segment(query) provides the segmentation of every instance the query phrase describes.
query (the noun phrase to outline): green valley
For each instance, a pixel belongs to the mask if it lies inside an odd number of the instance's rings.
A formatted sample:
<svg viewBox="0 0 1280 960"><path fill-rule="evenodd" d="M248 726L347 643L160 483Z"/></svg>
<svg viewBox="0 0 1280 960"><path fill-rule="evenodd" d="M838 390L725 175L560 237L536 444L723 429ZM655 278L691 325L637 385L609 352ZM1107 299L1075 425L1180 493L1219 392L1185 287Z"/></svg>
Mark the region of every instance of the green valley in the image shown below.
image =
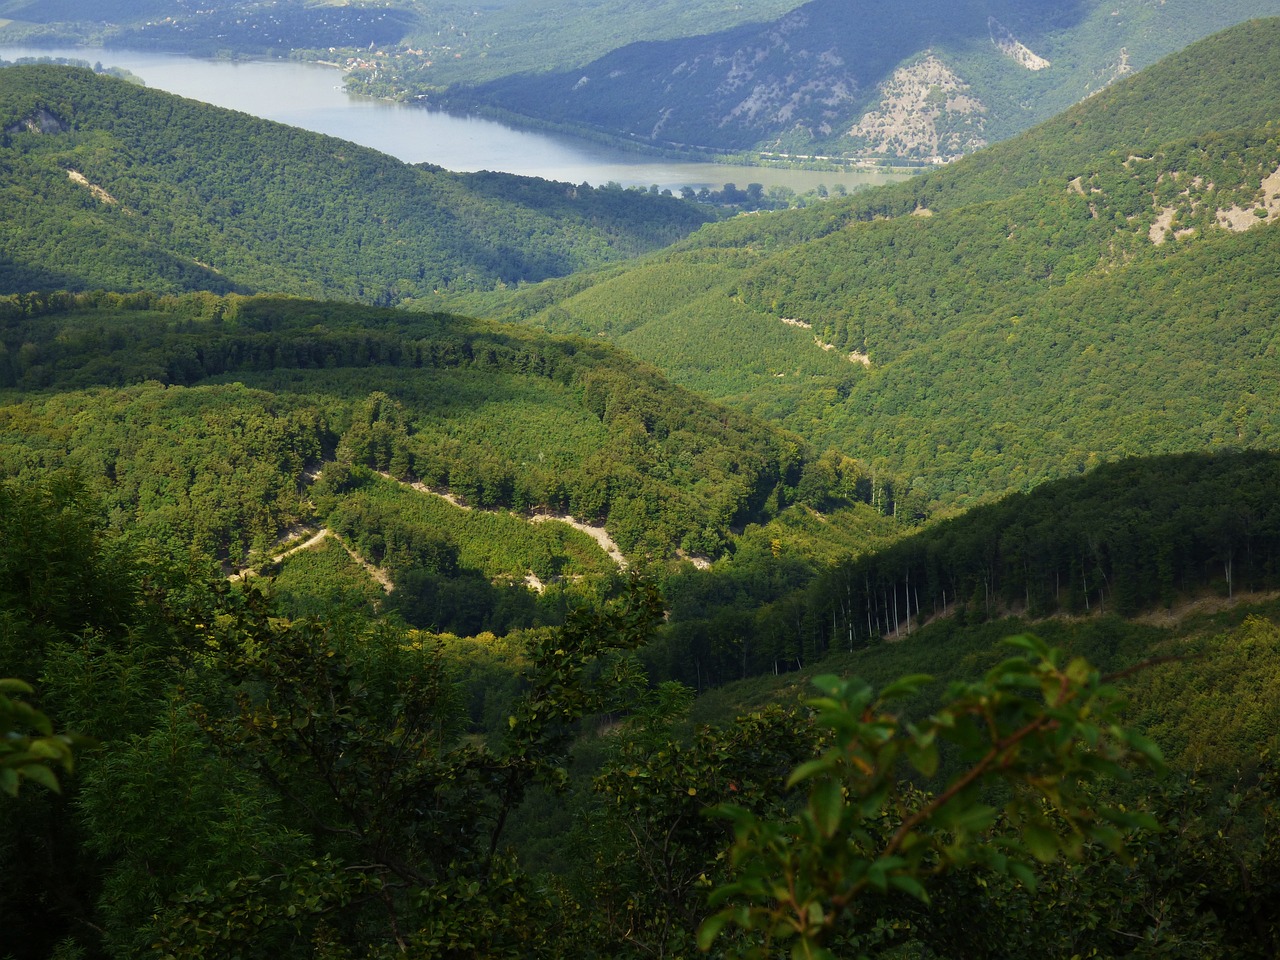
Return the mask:
<svg viewBox="0 0 1280 960"><path fill-rule="evenodd" d="M0 960L384 960L861 957L897 960L1275 957L1280 951L1280 627L1280 276L1280 19L1238 25L1115 83L1042 125L912 181L791 210L731 216L673 197L488 174L454 175L71 68L0 69L0 870ZM319 10L370 17L382 7L255 5L250 19ZM1102 31L1093 3L1056 12ZM1163 11L1118 3L1116 27Z"/></svg>
<svg viewBox="0 0 1280 960"><path fill-rule="evenodd" d="M706 228L669 251L625 269L521 290L498 315L558 331L604 335L654 363L677 381L895 474L920 506L962 503L1074 473L1124 455L1244 446L1275 447L1273 318L1280 148L1268 112L1280 94L1275 87L1278 20L1251 24L1210 40L1090 100L1040 129L912 182L800 211L744 217ZM1156 90L1181 89L1198 62L1216 65L1203 79L1203 98L1156 98ZM1228 46L1242 55L1229 63L1219 55Z"/></svg>

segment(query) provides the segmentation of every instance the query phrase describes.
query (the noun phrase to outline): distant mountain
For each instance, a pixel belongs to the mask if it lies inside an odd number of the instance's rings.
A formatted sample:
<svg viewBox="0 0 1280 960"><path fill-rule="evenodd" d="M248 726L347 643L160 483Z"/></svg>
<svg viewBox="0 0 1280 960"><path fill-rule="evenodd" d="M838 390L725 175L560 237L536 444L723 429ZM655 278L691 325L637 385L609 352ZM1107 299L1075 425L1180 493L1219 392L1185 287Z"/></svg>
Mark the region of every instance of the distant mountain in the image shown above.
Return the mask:
<svg viewBox="0 0 1280 960"><path fill-rule="evenodd" d="M209 54L221 51L283 55L296 48L357 47L398 42L417 24L414 14L403 5L374 7L308 3L302 0L262 3L245 0L194 3L189 0L0 0L0 15L12 22L1 23L6 37L37 42L91 41L110 45Z"/></svg>
<svg viewBox="0 0 1280 960"><path fill-rule="evenodd" d="M272 291L392 304L447 289L478 289L560 275L667 245L706 221L708 214L676 199L491 173L453 174L426 165L414 167L355 144L256 119L73 68L15 67L0 73L0 192L7 215L0 224L0 292L58 289Z"/></svg>
<svg viewBox="0 0 1280 960"><path fill-rule="evenodd" d="M1280 134L1273 119L1280 100L1280 19L1248 23L1195 45L1020 137L915 181L797 212L743 217L702 230L670 252L587 285L582 277L516 295L507 313L554 330L605 335L660 367L679 382L775 420L822 446L832 445L901 479L901 504L958 503L1086 470L1099 462L1132 454L1280 445L1280 424L1268 399L1279 391L1274 305L1280 301Z"/></svg>
<svg viewBox="0 0 1280 960"><path fill-rule="evenodd" d="M621 0L493 0L479 6L456 0L344 0L335 3L306 0L15 0L0 0L0 40L33 43L88 43L114 47L136 47L199 55L284 55L299 49L328 60L350 61L362 89L377 89L380 95L403 90L408 82L437 87L460 81L477 82L516 73L579 66L630 42L690 36L743 23L768 21L798 6L802 0L669 0L639 4Z"/></svg>
<svg viewBox="0 0 1280 960"><path fill-rule="evenodd" d="M1228 0L1208 5L1189 0L1078 0L1068 3L1014 0L814 0L769 23L746 25L700 37L629 45L580 68L502 79L474 87L450 89L442 102L457 106L494 108L521 116L603 131L641 143L798 154L822 153L922 160L949 159L1018 132L1198 38L1250 17L1280 13L1279 0Z"/></svg>

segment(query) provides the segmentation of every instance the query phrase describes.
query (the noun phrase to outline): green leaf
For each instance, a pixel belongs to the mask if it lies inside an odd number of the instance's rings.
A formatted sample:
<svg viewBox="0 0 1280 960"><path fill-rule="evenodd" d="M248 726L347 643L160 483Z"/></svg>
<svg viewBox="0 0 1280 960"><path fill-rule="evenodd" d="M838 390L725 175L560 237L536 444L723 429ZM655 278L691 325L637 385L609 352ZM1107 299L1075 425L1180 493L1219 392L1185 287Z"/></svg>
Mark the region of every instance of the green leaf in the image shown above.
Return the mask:
<svg viewBox="0 0 1280 960"><path fill-rule="evenodd" d="M915 674L902 677L883 689L880 694L880 700L885 701L900 699L917 694L921 688L932 682L934 678L930 675L924 674Z"/></svg>
<svg viewBox="0 0 1280 960"><path fill-rule="evenodd" d="M44 786L53 792L60 794L61 790L56 775L46 767L39 764L34 764L22 768L22 773L26 778Z"/></svg>
<svg viewBox="0 0 1280 960"><path fill-rule="evenodd" d="M1026 864L1016 861L1010 861L1008 867L1009 873L1030 892L1033 893L1037 890L1038 884L1038 880L1034 872Z"/></svg>
<svg viewBox="0 0 1280 960"><path fill-rule="evenodd" d="M931 740L924 744L914 741L908 741L905 745L904 750L909 761L916 770L925 777L931 777L936 773L939 761L939 754L936 742Z"/></svg>
<svg viewBox="0 0 1280 960"><path fill-rule="evenodd" d="M846 682L834 674L824 674L815 677L811 680L812 685L821 691L829 697L837 697L846 689Z"/></svg>
<svg viewBox="0 0 1280 960"><path fill-rule="evenodd" d="M995 822L997 811L994 807L982 804L967 803L957 799L943 807L935 814L934 820L937 825L944 828L969 833L977 833L989 827Z"/></svg>
<svg viewBox="0 0 1280 960"><path fill-rule="evenodd" d="M1162 751L1157 744L1141 734L1129 730L1127 738L1128 745L1146 758L1155 765L1163 767L1164 761Z"/></svg>
<svg viewBox="0 0 1280 960"><path fill-rule="evenodd" d="M1010 636L1003 641L1004 645L1027 651L1039 658L1045 658L1050 652L1049 647L1036 636L1028 634Z"/></svg>
<svg viewBox="0 0 1280 960"><path fill-rule="evenodd" d="M1027 848L1036 859L1043 863L1048 863L1056 860L1060 847L1059 838L1046 824L1030 822L1024 825L1022 832L1022 838Z"/></svg>
<svg viewBox="0 0 1280 960"><path fill-rule="evenodd" d="M842 789L839 781L827 780L816 783L811 792L809 805L811 815L820 834L829 840L839 830L843 817L845 805Z"/></svg>
<svg viewBox="0 0 1280 960"><path fill-rule="evenodd" d="M1070 661L1065 671L1066 676L1074 683L1081 685L1087 683L1094 670L1084 657L1076 657Z"/></svg>
<svg viewBox="0 0 1280 960"><path fill-rule="evenodd" d="M889 885L915 898L927 905L930 901L926 890L917 878L909 874L894 874L889 877Z"/></svg>
<svg viewBox="0 0 1280 960"><path fill-rule="evenodd" d="M697 943L698 949L704 952L709 951L715 939L727 923L733 919L733 910L726 910L708 917L701 925L697 935Z"/></svg>
<svg viewBox="0 0 1280 960"><path fill-rule="evenodd" d="M822 756L800 765L792 772L787 781L787 787L789 788L820 773L828 771L835 767L837 758L834 753L829 751Z"/></svg>

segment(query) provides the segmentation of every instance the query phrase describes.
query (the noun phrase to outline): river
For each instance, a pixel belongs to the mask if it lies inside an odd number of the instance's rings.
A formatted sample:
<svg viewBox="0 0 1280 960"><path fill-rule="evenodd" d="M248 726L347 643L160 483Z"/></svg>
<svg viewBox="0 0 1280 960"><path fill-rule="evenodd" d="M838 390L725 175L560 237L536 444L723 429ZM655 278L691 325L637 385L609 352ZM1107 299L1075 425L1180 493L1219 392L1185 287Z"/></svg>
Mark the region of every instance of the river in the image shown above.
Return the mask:
<svg viewBox="0 0 1280 960"><path fill-rule="evenodd" d="M597 186L612 181L627 186L657 186L677 191L685 186L718 189L726 183L786 186L801 194L818 186L878 184L900 179L903 175L880 171L826 172L674 161L649 157L563 135L517 128L486 119L453 115L416 106L348 95L342 87L342 73L335 67L284 60L227 61L117 49L84 48L37 48L0 45L0 59L12 61L24 57L64 57L123 68L140 77L149 87L352 141L412 163L429 162L454 171L492 170Z"/></svg>

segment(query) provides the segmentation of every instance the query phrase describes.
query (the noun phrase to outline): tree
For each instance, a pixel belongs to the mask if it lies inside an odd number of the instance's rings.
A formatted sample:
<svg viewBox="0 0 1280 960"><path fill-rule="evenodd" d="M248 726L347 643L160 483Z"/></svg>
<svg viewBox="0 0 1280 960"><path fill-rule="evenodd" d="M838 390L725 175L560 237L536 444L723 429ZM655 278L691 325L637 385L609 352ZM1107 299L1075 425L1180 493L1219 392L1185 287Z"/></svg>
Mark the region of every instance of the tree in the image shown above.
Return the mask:
<svg viewBox="0 0 1280 960"><path fill-rule="evenodd" d="M834 958L831 946L840 944L843 953L863 949L875 936L895 892L928 904L926 879L963 865L980 866L1034 887L1032 862L1049 863L1062 854L1075 857L1091 842L1120 853L1125 828L1154 825L1149 817L1096 803L1085 786L1101 777L1123 775L1125 761L1161 762L1158 749L1145 738L1116 724L1115 693L1082 658L1061 665L1061 653L1028 636L1009 641L1024 652L992 669L980 682L952 685L942 709L921 723L909 723L890 711L891 705L917 693L929 677L906 676L877 694L863 681L823 677L814 682L825 695L810 702L832 739L821 756L794 769L789 784L808 784L808 802L792 816L767 820L737 805L722 808L736 830L732 858L737 877L712 895L722 909L703 924L698 939L705 950L730 923L762 938L744 951L747 956L772 956L775 946L790 945L793 957ZM959 766L938 794L927 794L907 784L902 766L927 779L938 773L944 743L956 752ZM988 803L986 791L998 783L1009 788L1003 811Z"/></svg>
<svg viewBox="0 0 1280 960"><path fill-rule="evenodd" d="M592 783L595 795L583 832L588 855L582 865L591 882L583 897L593 904L613 956L624 946L642 957L688 956L693 950L696 927L707 914L706 894L713 883L726 881L724 851L730 840L728 824L707 817L707 812L732 799L760 814L781 815L791 795L785 788L786 773L797 763L814 756L813 722L799 709L774 706L736 719L722 729L702 727L687 744L677 731L693 700L692 691L676 683L666 683L645 694L619 730L611 734L607 763Z"/></svg>
<svg viewBox="0 0 1280 960"><path fill-rule="evenodd" d="M300 851L281 845L283 862L269 874L245 869L217 886L197 884L172 897L154 932L162 956L222 956L237 950L256 956L304 956L312 948L368 951L368 956L476 954L499 957L554 955L555 906L505 855L501 841L509 817L533 783L561 784L565 755L581 719L608 706L615 690L633 688L607 669L610 652L636 646L647 638L661 610L653 590L635 582L620 600L602 609L577 612L560 630L545 632L531 645L526 690L513 708L502 743L490 746L461 738L466 713L434 641L385 627L275 621L262 598L251 592L229 598L215 629L198 630L215 674L189 706L221 759L253 778L304 841Z"/></svg>

